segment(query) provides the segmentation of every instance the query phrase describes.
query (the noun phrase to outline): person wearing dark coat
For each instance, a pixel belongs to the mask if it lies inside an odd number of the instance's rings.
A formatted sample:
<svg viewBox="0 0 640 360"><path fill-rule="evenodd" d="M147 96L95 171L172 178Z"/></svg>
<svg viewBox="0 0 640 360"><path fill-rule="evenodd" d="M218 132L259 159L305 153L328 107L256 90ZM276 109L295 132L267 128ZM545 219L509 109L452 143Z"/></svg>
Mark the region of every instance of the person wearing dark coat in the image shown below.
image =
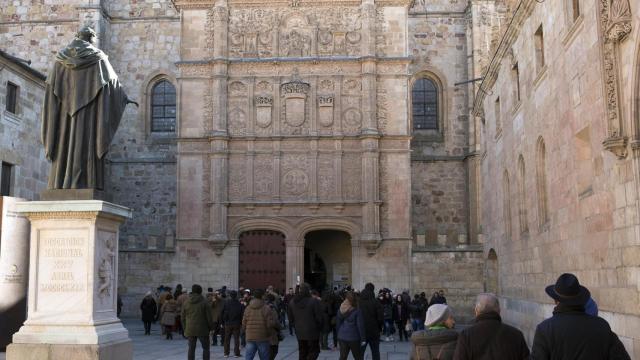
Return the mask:
<svg viewBox="0 0 640 360"><path fill-rule="evenodd" d="M321 299L319 292L315 290L311 291L313 298L314 298L320 301L320 306L323 317L323 324L321 330L320 344L321 350L329 350L328 343L328 335L331 330L331 306L326 297Z"/></svg>
<svg viewBox="0 0 640 360"><path fill-rule="evenodd" d="M590 297L590 293L588 289L580 284L576 276L565 272L558 278L555 284L547 286L545 291L555 301L556 305L552 317L543 321L537 326L533 342L530 360L568 360L572 359L589 360L613 359L630 360L630 357L617 335L612 331L607 321L599 317L588 315L585 311L585 307Z"/></svg>
<svg viewBox="0 0 640 360"><path fill-rule="evenodd" d="M399 337L399 341L408 341L408 334L406 328L409 318L409 309L408 304L404 301L403 296L399 294L396 296L396 300L392 308L392 318L398 329Z"/></svg>
<svg viewBox="0 0 640 360"><path fill-rule="evenodd" d="M426 307L423 306L423 302L420 299L419 295L415 294L414 300L409 305L411 317L411 323L413 331L424 330L424 323L426 311Z"/></svg>
<svg viewBox="0 0 640 360"><path fill-rule="evenodd" d="M375 298L375 286L371 283L367 283L360 295L359 308L364 322L365 332L365 339L371 350L371 356L372 360L380 360L380 334L384 324L384 320L382 304Z"/></svg>
<svg viewBox="0 0 640 360"><path fill-rule="evenodd" d="M157 304L153 297L150 291L146 293L146 294L140 305L140 309L142 314L142 320L144 324L145 335L150 335L151 323L155 321L156 317L156 314L158 310Z"/></svg>
<svg viewBox="0 0 640 360"><path fill-rule="evenodd" d="M181 308L181 319L183 326L184 334L188 339L188 360L195 360L195 352L198 340L203 348L203 360L210 360L210 343L209 334L213 327L213 322L211 312L211 306L202 294L202 288L199 284L194 284L188 301L184 302Z"/></svg>
<svg viewBox="0 0 640 360"><path fill-rule="evenodd" d="M243 316L243 307L236 297L238 296L237 292L233 290L229 292L230 298L224 302L221 313L221 318L224 325L224 356L228 357L230 352L230 346L231 336L234 336L234 355L239 358L240 354L240 336L241 324Z"/></svg>
<svg viewBox="0 0 640 360"><path fill-rule="evenodd" d="M346 360L350 351L355 360L364 360L364 350L366 343L366 334L364 322L360 309L358 310L356 298L353 292L348 292L345 299L339 309L337 318L338 338L340 349L340 360Z"/></svg>
<svg viewBox="0 0 640 360"><path fill-rule="evenodd" d="M458 337L458 332L454 330L455 322L450 307L444 304L436 304L428 308L425 319L425 330L413 332L411 339L412 343L412 348L410 356L410 360L452 360Z"/></svg>
<svg viewBox="0 0 640 360"><path fill-rule="evenodd" d="M475 308L475 324L472 326L463 330L459 336L454 357L455 360L474 360L479 359L494 360L523 360L528 359L529 354L529 350L523 335L521 331L513 327L502 323L500 315L500 308L498 299L494 294L484 293L477 296Z"/></svg>
<svg viewBox="0 0 640 360"><path fill-rule="evenodd" d="M289 318L293 323L298 342L300 360L314 360L318 358L320 351L319 341L323 324L323 315L321 310L320 301L311 297L310 287L307 283L301 284L298 293L291 301L289 307Z"/></svg>

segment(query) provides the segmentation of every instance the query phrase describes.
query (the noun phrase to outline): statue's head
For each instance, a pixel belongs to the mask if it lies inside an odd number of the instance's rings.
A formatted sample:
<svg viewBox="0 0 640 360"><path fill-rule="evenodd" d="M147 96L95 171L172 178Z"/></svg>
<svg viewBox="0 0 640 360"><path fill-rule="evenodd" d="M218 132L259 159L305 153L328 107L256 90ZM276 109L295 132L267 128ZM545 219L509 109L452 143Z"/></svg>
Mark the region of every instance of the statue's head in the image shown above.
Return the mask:
<svg viewBox="0 0 640 360"><path fill-rule="evenodd" d="M88 25L84 25L79 31L76 35L76 37L80 39L88 42L92 44L94 44L96 39L96 32Z"/></svg>

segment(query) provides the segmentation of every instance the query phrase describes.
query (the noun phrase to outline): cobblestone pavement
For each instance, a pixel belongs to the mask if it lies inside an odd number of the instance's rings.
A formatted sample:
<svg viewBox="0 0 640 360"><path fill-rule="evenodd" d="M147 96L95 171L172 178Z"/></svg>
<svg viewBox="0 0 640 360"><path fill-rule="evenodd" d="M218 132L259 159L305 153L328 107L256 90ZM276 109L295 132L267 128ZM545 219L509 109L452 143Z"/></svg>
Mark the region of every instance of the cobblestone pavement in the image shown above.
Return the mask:
<svg viewBox="0 0 640 360"><path fill-rule="evenodd" d="M142 322L136 319L126 319L122 321L128 330L133 341L134 353L134 360L182 360L186 359L187 347L187 342L175 333L173 340L166 340L160 334L160 328L158 324L153 324L150 336L144 336L144 331ZM409 342L383 342L381 345L381 356L382 360L408 359L410 348ZM290 336L287 330L283 332L285 339L280 345L278 355L275 359L290 360L298 359L296 336ZM322 351L319 360L339 359L339 354L337 350L330 350L328 351ZM223 351L221 346L213 346L211 354L213 359L223 359ZM202 359L202 350L199 344L196 354L196 359ZM366 359L370 359L370 353L367 349ZM242 349L241 353L244 359L244 352ZM258 359L257 353L255 359Z"/></svg>
<svg viewBox="0 0 640 360"><path fill-rule="evenodd" d="M144 331L142 322L137 319L124 319L123 322L126 327L133 342L134 356L134 360L182 360L186 359L187 349L187 341L181 337L174 333L174 340L165 340L160 333L160 327L157 323L152 325L151 336L144 336ZM381 360L405 360L409 358L410 342L396 342L381 342ZM298 359L296 336L290 336L288 331L284 331L285 339L280 345L279 352L276 359L289 360ZM329 350L327 351L322 351L319 358L321 360L338 359L340 353L336 350ZM223 359L223 351L221 346L213 346L211 354L211 359ZM196 359L202 359L202 350L199 344L196 354ZM366 359L371 359L370 352L367 348ZM5 360L5 353L0 353L0 360ZM240 352L244 357L244 351ZM258 359L257 353L255 359Z"/></svg>

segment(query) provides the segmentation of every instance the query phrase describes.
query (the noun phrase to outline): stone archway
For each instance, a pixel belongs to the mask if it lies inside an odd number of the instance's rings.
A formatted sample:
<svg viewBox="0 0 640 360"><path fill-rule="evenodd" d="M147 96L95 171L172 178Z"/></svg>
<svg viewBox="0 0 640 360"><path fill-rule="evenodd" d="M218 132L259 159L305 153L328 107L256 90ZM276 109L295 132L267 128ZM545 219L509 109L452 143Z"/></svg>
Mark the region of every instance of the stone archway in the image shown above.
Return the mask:
<svg viewBox="0 0 640 360"><path fill-rule="evenodd" d="M497 295L499 291L498 270L499 272L498 263L498 258L496 252L492 247L489 251L485 264L485 291L488 292L493 293Z"/></svg>
<svg viewBox="0 0 640 360"><path fill-rule="evenodd" d="M352 267L352 253L351 236L343 230L317 230L311 231L305 234L304 253L304 281L308 283L315 289L319 291L331 288L335 286L342 286L351 285L353 280Z"/></svg>

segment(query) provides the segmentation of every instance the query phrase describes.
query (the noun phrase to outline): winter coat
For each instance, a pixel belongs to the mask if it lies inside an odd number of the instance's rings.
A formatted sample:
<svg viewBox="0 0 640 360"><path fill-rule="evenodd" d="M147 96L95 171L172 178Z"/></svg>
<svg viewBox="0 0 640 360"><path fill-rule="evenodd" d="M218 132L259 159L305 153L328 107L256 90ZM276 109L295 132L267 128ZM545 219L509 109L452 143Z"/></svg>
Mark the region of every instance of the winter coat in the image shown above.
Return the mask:
<svg viewBox="0 0 640 360"><path fill-rule="evenodd" d="M212 312L212 317L214 324L220 322L221 320L222 309L224 304L224 301L220 298L217 299L213 298L215 299L211 302Z"/></svg>
<svg viewBox="0 0 640 360"><path fill-rule="evenodd" d="M413 360L449 360L453 359L455 349L458 338L458 333L452 329L426 329L428 330L416 331L411 335L412 349L410 357Z"/></svg>
<svg viewBox="0 0 640 360"><path fill-rule="evenodd" d="M366 341L366 333L364 321L360 309L352 309L345 313L339 312L337 318L337 327L338 339L343 341L352 342L358 341L362 342Z"/></svg>
<svg viewBox="0 0 640 360"><path fill-rule="evenodd" d="M385 301L381 302L383 310L383 316L384 320L392 320L393 316L393 306L392 302L388 301Z"/></svg>
<svg viewBox="0 0 640 360"><path fill-rule="evenodd" d="M269 341L274 331L278 328L277 324L279 323L277 313L270 306L266 305L262 299L252 299L246 309L245 309L242 321L242 330L245 332L247 341L257 341L255 342Z"/></svg>
<svg viewBox="0 0 640 360"><path fill-rule="evenodd" d="M418 299L411 301L410 310L411 318L416 319L420 319L424 320L426 315L426 308L423 307L423 302Z"/></svg>
<svg viewBox="0 0 640 360"><path fill-rule="evenodd" d="M616 334L612 332L608 323L602 318L588 315L584 312L584 308L560 304L554 309L553 316L539 324L536 329L530 359L535 360L567 360L572 359L589 360L612 359L630 359L629 355Z"/></svg>
<svg viewBox="0 0 640 360"><path fill-rule="evenodd" d="M244 308L240 302L236 299L229 299L224 302L221 313L221 317L223 325L240 325L242 321Z"/></svg>
<svg viewBox="0 0 640 360"><path fill-rule="evenodd" d="M394 322L403 323L401 324L406 324L409 318L409 310L408 306L404 303L394 303L392 306L392 318Z"/></svg>
<svg viewBox="0 0 640 360"><path fill-rule="evenodd" d="M201 294L193 293L189 295L189 300L183 304L181 312L181 319L184 331L184 335L188 337L193 336L199 337L204 336L208 336L210 330L214 329L211 312L211 306Z"/></svg>
<svg viewBox="0 0 640 360"><path fill-rule="evenodd" d="M177 313L177 305L176 300L173 299L165 301L165 302L161 309L160 322L161 325L170 326L175 326Z"/></svg>
<svg viewBox="0 0 640 360"><path fill-rule="evenodd" d="M177 311L180 316L180 314L182 309L182 305L189 299L189 295L185 292L184 292L176 298L177 307Z"/></svg>
<svg viewBox="0 0 640 360"><path fill-rule="evenodd" d="M380 302L374 296L373 292L365 289L361 293L359 307L364 323L365 329L365 336L368 340L380 338L380 333L384 324L383 308Z"/></svg>
<svg viewBox="0 0 640 360"><path fill-rule="evenodd" d="M529 355L529 351L523 335L521 331L511 326L502 323L500 315L494 312L477 315L474 325L462 331L458 340L454 359L459 360L472 359L501 360L499 359L512 360L522 360L527 359Z"/></svg>
<svg viewBox="0 0 640 360"><path fill-rule="evenodd" d="M322 316L322 323L321 332L324 333L329 333L331 329L331 323L330 325L331 318L330 309L329 305L325 302L320 300L320 305Z"/></svg>
<svg viewBox="0 0 640 360"><path fill-rule="evenodd" d="M278 317L278 321L274 324L274 328L271 334L269 339L270 345L278 345L280 341L279 334L280 336L280 332L283 328ZM278 308L277 307L278 305L272 303L272 304L267 303L266 305L270 307L276 314L277 315ZM281 302L279 306L282 306L282 302Z"/></svg>
<svg viewBox="0 0 640 360"><path fill-rule="evenodd" d="M321 331L323 324L323 316L319 300L309 297L298 296L291 301L289 307L289 319L293 323L298 340L318 340L320 337Z"/></svg>
<svg viewBox="0 0 640 360"><path fill-rule="evenodd" d="M155 300L150 296L146 296L141 303L140 308L142 315L142 322L150 322L155 321L157 312L157 305Z"/></svg>

